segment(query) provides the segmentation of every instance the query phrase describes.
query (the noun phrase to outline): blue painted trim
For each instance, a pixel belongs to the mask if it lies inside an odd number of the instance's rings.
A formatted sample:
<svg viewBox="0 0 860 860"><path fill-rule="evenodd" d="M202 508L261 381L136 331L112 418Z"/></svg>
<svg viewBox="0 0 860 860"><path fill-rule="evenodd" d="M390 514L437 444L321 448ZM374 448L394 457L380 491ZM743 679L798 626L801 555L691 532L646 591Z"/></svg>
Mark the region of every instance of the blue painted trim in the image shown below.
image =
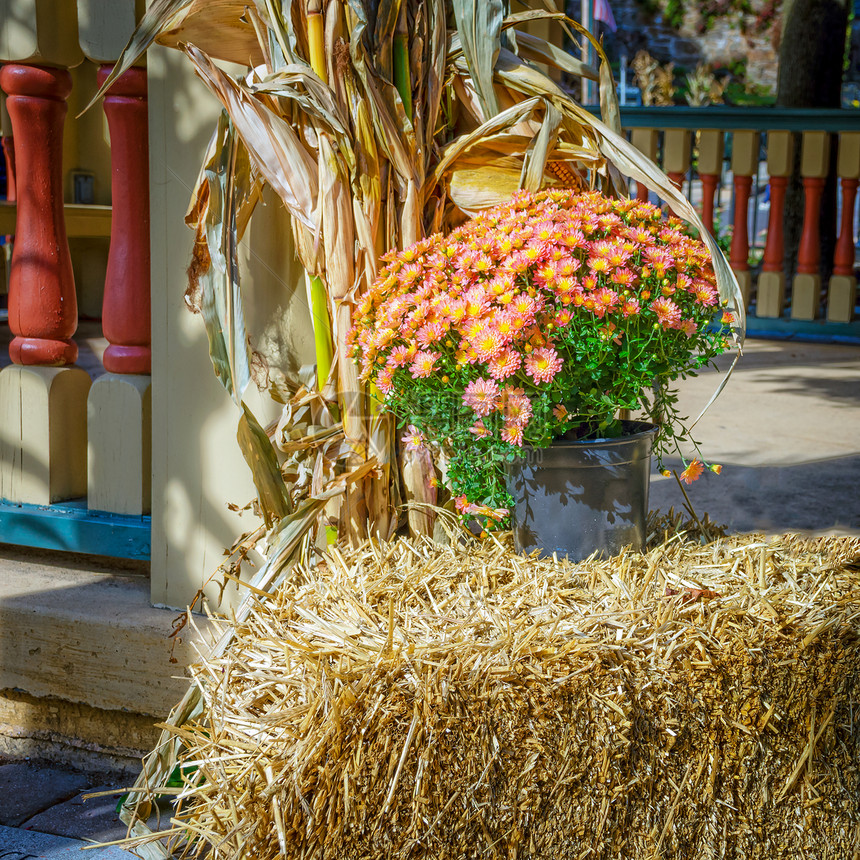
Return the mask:
<svg viewBox="0 0 860 860"><path fill-rule="evenodd" d="M791 108L777 107L738 107L722 105L712 105L704 107L672 106L655 106L651 107L625 106L620 108L622 127L627 129L640 127L662 129L669 128L743 130L780 130L803 131L821 130L833 132L860 131L860 110L846 109ZM599 107L593 106L585 108L599 117L600 113Z"/></svg>
<svg viewBox="0 0 860 860"><path fill-rule="evenodd" d="M151 553L151 516L138 517L91 511L87 509L85 500L75 500L48 506L26 505L0 500L0 543L138 560L149 560Z"/></svg>
<svg viewBox="0 0 860 860"><path fill-rule="evenodd" d="M755 318L754 311L747 314L747 336L754 338L788 340L809 342L860 345L860 320L849 323L826 322L825 320L808 321L794 320L786 317L780 318Z"/></svg>

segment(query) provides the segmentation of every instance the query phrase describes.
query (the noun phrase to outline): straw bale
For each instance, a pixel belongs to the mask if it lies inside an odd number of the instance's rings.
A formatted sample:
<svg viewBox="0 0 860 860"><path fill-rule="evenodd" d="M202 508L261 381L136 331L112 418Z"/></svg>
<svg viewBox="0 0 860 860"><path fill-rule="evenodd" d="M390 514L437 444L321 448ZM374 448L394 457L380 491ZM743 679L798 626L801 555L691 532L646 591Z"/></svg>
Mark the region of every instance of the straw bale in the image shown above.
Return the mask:
<svg viewBox="0 0 860 860"><path fill-rule="evenodd" d="M648 551L581 563L516 556L504 538L447 547L415 540L331 550L321 564L297 568L275 594L259 596L228 653L195 669L206 705L201 723L177 728L185 744L186 781L174 820L198 838L170 845L176 855L227 858L578 858L685 858L857 858L860 850L860 756L854 709L860 690L860 539L739 536L704 541L676 521L660 522Z"/></svg>

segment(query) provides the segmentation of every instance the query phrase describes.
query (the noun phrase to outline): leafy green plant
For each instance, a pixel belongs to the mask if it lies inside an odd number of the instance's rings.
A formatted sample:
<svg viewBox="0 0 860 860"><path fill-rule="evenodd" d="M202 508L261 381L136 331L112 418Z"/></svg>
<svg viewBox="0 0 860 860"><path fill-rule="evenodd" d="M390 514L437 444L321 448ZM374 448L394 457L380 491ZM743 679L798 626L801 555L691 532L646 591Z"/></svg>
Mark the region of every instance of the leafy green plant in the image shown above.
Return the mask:
<svg viewBox="0 0 860 860"><path fill-rule="evenodd" d="M419 449L427 437L441 446L447 460L447 477L461 513L505 522L509 501L505 487L505 465L529 447L546 448L557 437L600 438L622 436L621 410L641 410L658 422L657 458L688 436L671 383L690 374L727 349L732 314L723 312L707 245L687 234L678 218L665 218L657 207L633 200L614 200L597 193L551 190L533 194L520 193L508 204L484 212L446 236L436 235L390 257L360 308L351 337L362 378L372 382L383 397L383 405L409 427L405 444ZM683 473L689 481L700 475L703 464L697 457Z"/></svg>

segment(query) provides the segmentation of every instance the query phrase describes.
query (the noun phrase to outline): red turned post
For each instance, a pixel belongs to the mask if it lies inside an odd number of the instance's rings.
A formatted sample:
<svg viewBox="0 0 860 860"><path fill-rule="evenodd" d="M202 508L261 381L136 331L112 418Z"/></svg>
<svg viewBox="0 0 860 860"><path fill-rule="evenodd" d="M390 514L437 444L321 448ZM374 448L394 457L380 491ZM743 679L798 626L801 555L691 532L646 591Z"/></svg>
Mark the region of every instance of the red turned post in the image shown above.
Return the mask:
<svg viewBox="0 0 860 860"><path fill-rule="evenodd" d="M62 185L62 155L63 125L67 109L65 101L71 91L71 76L67 70L9 63L0 70L0 86L8 95L6 105L11 120L15 142L17 211L16 236L10 271L9 322L14 338L9 349L12 362L23 365L63 366L75 363L78 350L71 338L77 327L77 308L74 280L64 221Z"/></svg>
<svg viewBox="0 0 860 860"><path fill-rule="evenodd" d="M705 227L711 234L714 234L714 205L716 190L720 177L718 174L700 174L702 185L702 220Z"/></svg>
<svg viewBox="0 0 860 860"><path fill-rule="evenodd" d="M770 176L770 205L767 235L762 268L764 272L783 272L784 250L783 216L786 192L788 181L788 176Z"/></svg>
<svg viewBox="0 0 860 860"><path fill-rule="evenodd" d="M729 257L731 266L735 274L741 291L744 307L749 308L752 291L752 276L748 261L749 252L748 209L753 176L757 175L759 167L760 137L758 132L747 130L735 130L733 134L731 165L733 176L734 204L733 231Z"/></svg>
<svg viewBox="0 0 860 860"><path fill-rule="evenodd" d="M804 217L797 259L797 270L792 284L791 319L813 320L819 317L821 302L821 280L819 269L821 255L819 225L822 197L829 167L830 137L828 132L821 131L803 132L801 154L801 174L804 191Z"/></svg>
<svg viewBox="0 0 860 860"><path fill-rule="evenodd" d="M682 190L683 183L685 178L685 174L680 172L671 172L667 174L669 179L672 183L678 190Z"/></svg>
<svg viewBox="0 0 860 860"><path fill-rule="evenodd" d="M860 132L844 132L839 135L837 166L837 174L840 178L842 190L842 209L839 235L834 253L834 269L828 285L827 296L827 320L833 322L851 322L854 316L857 292L857 283L854 271L854 231L853 224L858 183L860 179Z"/></svg>
<svg viewBox="0 0 860 860"><path fill-rule="evenodd" d="M767 134L767 161L770 189L770 203L767 234L762 269L758 279L756 309L756 317L781 318L785 310L786 280L784 269L784 245L783 222L786 191L793 164L794 151L792 133L784 130L770 130Z"/></svg>
<svg viewBox="0 0 860 860"><path fill-rule="evenodd" d="M858 182L858 178L844 177L841 179L842 197L842 208L839 234L834 253L834 260L833 275L853 276L855 255L853 221Z"/></svg>
<svg viewBox="0 0 860 860"><path fill-rule="evenodd" d="M821 207L821 200L826 180L822 177L803 177L803 185L805 198L802 234L798 250L797 265L797 272L817 276L819 272L820 256L819 218Z"/></svg>
<svg viewBox="0 0 860 860"><path fill-rule="evenodd" d="M734 215L732 239L730 249L730 263L732 268L736 273L749 271L749 265L748 206L751 192L752 176L736 174L733 179L734 191Z"/></svg>
<svg viewBox="0 0 860 860"><path fill-rule="evenodd" d="M16 199L14 138L10 135L4 135L1 140L6 166L7 189L6 200L13 203Z"/></svg>
<svg viewBox="0 0 860 860"><path fill-rule="evenodd" d="M111 238L104 293L102 324L104 335L109 342L103 361L106 370L113 373L130 374L150 374L151 367L148 129L145 68L132 68L116 80L103 101L110 131L112 172L112 215ZM114 67L106 64L100 68L98 78L100 86Z"/></svg>

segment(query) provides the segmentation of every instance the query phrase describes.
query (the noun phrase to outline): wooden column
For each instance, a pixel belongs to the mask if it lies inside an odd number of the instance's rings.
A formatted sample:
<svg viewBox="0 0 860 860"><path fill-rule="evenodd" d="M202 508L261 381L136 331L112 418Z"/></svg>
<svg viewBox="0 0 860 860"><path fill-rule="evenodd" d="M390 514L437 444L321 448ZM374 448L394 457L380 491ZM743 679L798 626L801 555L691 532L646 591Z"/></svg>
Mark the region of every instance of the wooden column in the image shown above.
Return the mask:
<svg viewBox="0 0 860 860"><path fill-rule="evenodd" d="M683 190L682 186L691 162L691 132L686 129L678 129L674 128L665 130L664 139L664 170L672 182L679 190Z"/></svg>
<svg viewBox="0 0 860 860"><path fill-rule="evenodd" d="M62 161L63 126L72 80L67 70L9 63L0 70L0 87L9 95L6 102L14 136L17 208L16 235L10 270L9 323L14 336L9 350L13 365L0 371L0 426L8 429L0 441L0 497L20 503L48 504L86 494L86 403L90 377L80 368L68 367L77 359L77 347L71 338L77 327L76 293L63 216Z"/></svg>
<svg viewBox="0 0 860 860"><path fill-rule="evenodd" d="M110 131L112 178L112 227L103 303L102 328L109 345L102 359L107 372L92 385L88 405L88 508L129 515L142 515L150 512L151 484L151 362L148 136L145 68L132 68L115 82L103 100ZM107 78L113 66L104 64L99 71L99 86Z"/></svg>
<svg viewBox="0 0 860 860"><path fill-rule="evenodd" d="M767 139L767 161L770 180L770 207L768 219L768 228L762 270L758 280L756 312L756 317L780 318L785 307L786 283L784 268L784 244L783 223L785 196L793 159L793 141L791 131L769 131Z"/></svg>
<svg viewBox="0 0 860 860"><path fill-rule="evenodd" d="M733 231L730 252L730 264L737 278L742 293L745 309L749 306L752 289L752 282L749 263L748 207L752 183L752 176L757 173L759 153L760 137L758 132L745 130L733 132L732 161L734 196L734 208Z"/></svg>
<svg viewBox="0 0 860 860"><path fill-rule="evenodd" d="M104 335L109 342L103 361L106 370L115 373L150 374L151 361L148 136L145 68L132 68L114 83L103 101L110 131L112 176L112 207L111 240L105 284L102 323ZM100 87L113 67L105 64L99 71L98 80Z"/></svg>
<svg viewBox="0 0 860 860"><path fill-rule="evenodd" d="M724 149L724 134L722 130L704 130L700 132L699 143L698 171L702 184L702 220L706 228L712 235L716 235L714 228L714 210L716 191L721 179Z"/></svg>
<svg viewBox="0 0 860 860"><path fill-rule="evenodd" d="M15 336L9 348L13 363L25 365L64 366L73 364L77 357L77 346L71 339L77 327L77 310L74 280L63 215L62 172L62 139L67 97L71 91L71 77L66 69L10 64L0 69L0 86L8 94L7 107L12 123L15 143L17 209L16 240L11 264L9 306L9 325Z"/></svg>
<svg viewBox="0 0 860 860"><path fill-rule="evenodd" d="M827 293L827 320L833 322L849 322L853 319L857 296L857 281L854 273L855 251L854 221L856 197L860 172L860 133L854 132L840 133L837 168L842 190L842 208L839 235L834 253L834 266Z"/></svg>
<svg viewBox="0 0 860 860"><path fill-rule="evenodd" d="M631 135L631 143L644 155L656 163L658 147L658 133L656 129L633 128ZM637 183L636 198L641 201L647 202L649 198L649 192L647 187L641 183Z"/></svg>
<svg viewBox="0 0 860 860"><path fill-rule="evenodd" d="M804 132L802 138L801 173L805 197L803 227L797 256L797 271L792 286L791 319L814 320L820 315L821 294L819 217L821 208L821 201L829 165L829 136L827 132Z"/></svg>

